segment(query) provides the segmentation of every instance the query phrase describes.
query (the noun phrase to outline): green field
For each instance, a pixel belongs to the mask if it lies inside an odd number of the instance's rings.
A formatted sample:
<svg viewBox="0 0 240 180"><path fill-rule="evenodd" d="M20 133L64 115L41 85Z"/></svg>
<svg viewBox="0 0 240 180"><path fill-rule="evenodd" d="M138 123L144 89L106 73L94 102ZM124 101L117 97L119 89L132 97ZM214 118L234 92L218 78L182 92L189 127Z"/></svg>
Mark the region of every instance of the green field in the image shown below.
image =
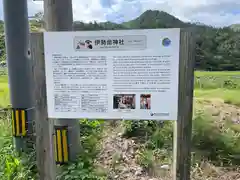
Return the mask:
<svg viewBox="0 0 240 180"><path fill-rule="evenodd" d="M236 174L240 176L240 171L234 167L240 166L240 161L239 157L240 151L240 124L233 122L235 116L232 115L239 113L240 99L240 72L198 72L195 72L195 87L194 91L195 103L194 108L192 146L193 152L192 180L204 180L209 178L212 180L222 179L224 180L233 179ZM162 128L159 124L153 121L119 121L119 126L113 126L107 122L104 126L98 126L103 122L97 121L80 120L81 130L81 136L83 147L83 151L81 151L78 162L70 165L62 171L61 179L73 179L77 176L79 180L107 180L107 175L113 172L119 172L121 156L114 152L111 159L110 166L102 167L96 166L94 163L99 154L99 142L105 141L103 137L110 139L117 136L119 132L117 127L122 127L123 138L118 142L114 139L111 144L125 142L132 138L142 139L138 144L138 148L135 154L137 158L132 160L147 171L149 175L148 179L153 176L163 176L157 168L160 164L167 163L171 163L172 157L172 122L166 122ZM12 146L11 135L11 124L7 115L2 113L0 124L0 174L1 180L11 180L15 177L20 180L37 180L36 173L32 173L34 168L36 171L36 161L32 160L30 156L20 156L15 153ZM0 108L6 107L10 104L7 76L0 76ZM165 172L166 180L171 180L170 175ZM202 167L202 162L207 163L208 166ZM221 169L228 168L226 172ZM108 154L111 150L105 150Z"/></svg>
<svg viewBox="0 0 240 180"><path fill-rule="evenodd" d="M221 98L227 103L238 105L240 105L240 98L239 94L240 90L240 72L202 72L199 71L195 72L195 78L194 82L195 87L194 94L195 97L204 98ZM9 93L9 89L8 80L7 76L0 76L0 107L6 107L10 102Z"/></svg>
<svg viewBox="0 0 240 180"><path fill-rule="evenodd" d="M195 71L195 77L194 84L195 88L194 92L194 96L198 98L203 98L207 99L218 98L222 99L226 103L232 104L235 105L240 106L240 98L239 94L240 90L240 72L201 72L197 71L196 73Z"/></svg>
<svg viewBox="0 0 240 180"><path fill-rule="evenodd" d="M194 95L195 97L210 98L220 98L228 102L233 104L240 105L240 97L238 94L240 90L240 72L214 72L196 71L195 74L194 87L195 85ZM0 107L5 107L10 104L8 80L7 76L0 76Z"/></svg>
<svg viewBox="0 0 240 180"><path fill-rule="evenodd" d="M0 76L0 108L2 108L8 106L10 103L9 91L8 78L7 76Z"/></svg>

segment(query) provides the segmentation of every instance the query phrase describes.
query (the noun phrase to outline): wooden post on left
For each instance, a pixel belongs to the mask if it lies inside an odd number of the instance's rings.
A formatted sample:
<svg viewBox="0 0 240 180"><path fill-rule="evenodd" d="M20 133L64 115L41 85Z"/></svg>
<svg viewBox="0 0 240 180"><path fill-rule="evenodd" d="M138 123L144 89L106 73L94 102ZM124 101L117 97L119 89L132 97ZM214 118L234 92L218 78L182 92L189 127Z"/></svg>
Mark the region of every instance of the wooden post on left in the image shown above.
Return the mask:
<svg viewBox="0 0 240 180"><path fill-rule="evenodd" d="M39 175L39 180L56 180L56 166L54 157L53 144L53 120L49 119L48 118L46 92L45 68L44 49L43 33L31 33L30 37L31 47L31 51L32 67L34 82L35 82L34 89L34 96L36 108L35 116L36 138L36 146L37 164Z"/></svg>

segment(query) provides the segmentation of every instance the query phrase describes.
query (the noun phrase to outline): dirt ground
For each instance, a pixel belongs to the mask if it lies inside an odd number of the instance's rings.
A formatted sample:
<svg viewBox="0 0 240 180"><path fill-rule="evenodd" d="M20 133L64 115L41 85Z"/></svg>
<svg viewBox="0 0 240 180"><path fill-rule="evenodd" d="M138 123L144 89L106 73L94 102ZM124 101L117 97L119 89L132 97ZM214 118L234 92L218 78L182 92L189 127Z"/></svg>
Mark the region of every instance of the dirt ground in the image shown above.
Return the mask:
<svg viewBox="0 0 240 180"><path fill-rule="evenodd" d="M122 130L117 121L114 127L112 126L106 130L101 143L102 149L96 162L96 166L106 172L109 180L171 180L171 164L164 164L160 165L154 170L158 172L158 177L153 177L148 173L138 164L136 159L136 155L139 149L140 145L136 143L134 139L127 139L122 137L121 134ZM226 104L220 99L202 100L204 99L195 99L194 104L195 109L201 109L214 117L217 123L221 126L221 122L226 120L230 121L235 124L240 124L240 108L232 105ZM191 179L196 180L240 180L240 168L229 169L224 169L220 167L216 167L211 164L207 162L203 162L193 169L191 175Z"/></svg>

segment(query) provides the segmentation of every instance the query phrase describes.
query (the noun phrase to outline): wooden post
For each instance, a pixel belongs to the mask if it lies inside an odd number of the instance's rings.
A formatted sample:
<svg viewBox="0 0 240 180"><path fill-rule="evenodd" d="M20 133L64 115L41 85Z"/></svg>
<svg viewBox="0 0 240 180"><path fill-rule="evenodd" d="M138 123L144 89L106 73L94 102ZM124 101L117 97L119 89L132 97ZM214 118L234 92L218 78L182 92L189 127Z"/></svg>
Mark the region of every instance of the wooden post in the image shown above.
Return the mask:
<svg viewBox="0 0 240 180"><path fill-rule="evenodd" d="M191 147L192 125L193 99L194 79L195 50L195 39L193 35L193 31L190 29L181 29L180 38L180 53L179 76L179 82L178 105L178 120L174 124L174 148L173 179L176 180L190 180L191 160Z"/></svg>
<svg viewBox="0 0 240 180"><path fill-rule="evenodd" d="M43 33L32 33L30 36L31 44L32 68L35 85L34 92L36 108L35 114L36 136L36 141L37 161L38 171L40 176L39 179L42 180L56 180L55 167L55 163L53 147L53 121L48 119L46 93L45 70L44 52Z"/></svg>
<svg viewBox="0 0 240 180"><path fill-rule="evenodd" d="M73 27L73 17L72 4L72 0L44 0L44 11L45 29L48 31L72 31Z"/></svg>
<svg viewBox="0 0 240 180"><path fill-rule="evenodd" d="M72 31L73 18L72 11L72 0L44 0L44 11L45 27L46 31ZM80 124L78 119L56 119L53 121L55 121L54 125L59 126L66 127L68 128L69 154L69 160L71 161L75 161L80 151Z"/></svg>

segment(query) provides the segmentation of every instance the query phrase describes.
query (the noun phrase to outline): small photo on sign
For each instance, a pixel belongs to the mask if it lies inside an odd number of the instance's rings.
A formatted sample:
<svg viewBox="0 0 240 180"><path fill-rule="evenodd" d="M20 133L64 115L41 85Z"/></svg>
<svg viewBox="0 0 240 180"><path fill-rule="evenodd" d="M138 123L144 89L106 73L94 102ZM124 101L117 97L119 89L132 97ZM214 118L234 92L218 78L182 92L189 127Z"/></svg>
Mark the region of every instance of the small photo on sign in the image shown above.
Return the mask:
<svg viewBox="0 0 240 180"><path fill-rule="evenodd" d="M113 97L113 109L135 109L136 105L134 104L136 103L135 100L135 94L115 94Z"/></svg>
<svg viewBox="0 0 240 180"><path fill-rule="evenodd" d="M92 43L92 41L90 40L86 40L83 42L84 41L79 41L77 44L76 50L77 49L92 49L93 48Z"/></svg>
<svg viewBox="0 0 240 180"><path fill-rule="evenodd" d="M151 109L151 94L141 94L140 97L140 109Z"/></svg>

